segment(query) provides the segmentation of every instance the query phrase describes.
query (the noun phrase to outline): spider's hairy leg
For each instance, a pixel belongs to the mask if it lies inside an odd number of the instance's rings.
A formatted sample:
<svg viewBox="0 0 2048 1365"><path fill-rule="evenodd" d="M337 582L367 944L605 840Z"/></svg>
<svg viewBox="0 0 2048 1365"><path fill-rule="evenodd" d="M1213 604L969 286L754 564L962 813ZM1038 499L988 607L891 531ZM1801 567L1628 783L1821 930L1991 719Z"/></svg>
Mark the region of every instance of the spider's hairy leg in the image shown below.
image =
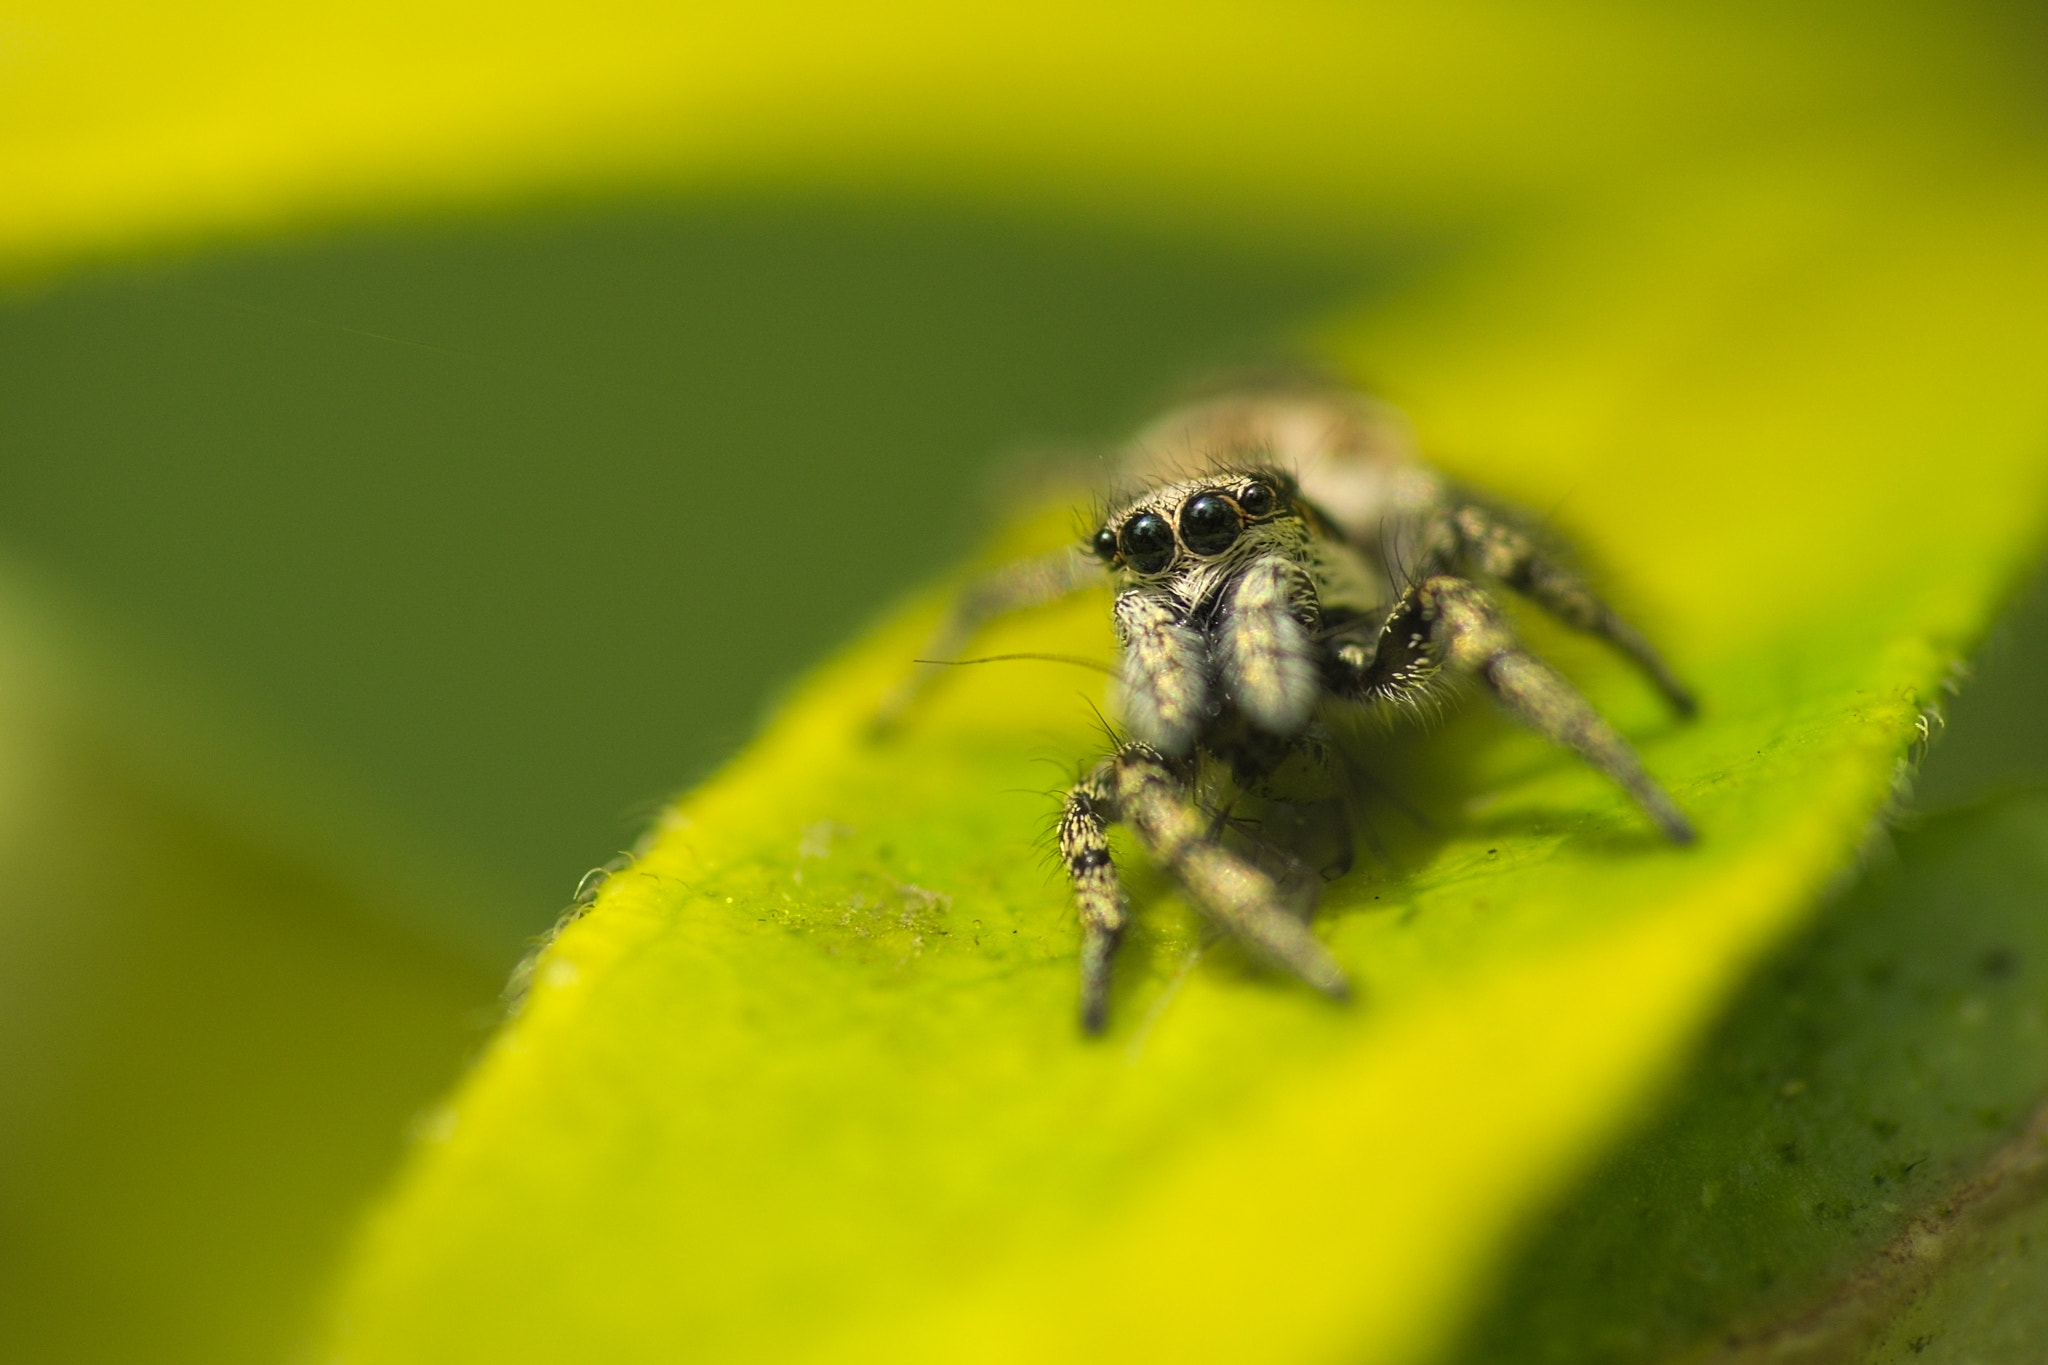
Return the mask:
<svg viewBox="0 0 2048 1365"><path fill-rule="evenodd" d="M1187 623L1183 607L1166 595L1134 590L1119 594L1112 614L1124 655L1120 675L1121 708L1126 725L1142 740L1161 752L1178 757L1188 752L1209 711L1207 649L1201 634Z"/></svg>
<svg viewBox="0 0 2048 1365"><path fill-rule="evenodd" d="M1293 735L1307 722L1321 691L1317 652L1303 618L1315 618L1315 589L1301 569L1281 556L1268 555L1257 559L1232 582L1223 603L1215 635L1225 690L1252 723L1271 734Z"/></svg>
<svg viewBox="0 0 2048 1365"><path fill-rule="evenodd" d="M923 646L919 658L929 661L947 661L959 652L990 622L1015 612L1057 601L1102 580L1102 565L1077 549L1069 548L1004 566L972 582L956 597L945 619ZM886 697L870 721L871 730L884 734L896 726L942 671L942 663L918 663Z"/></svg>
<svg viewBox="0 0 2048 1365"><path fill-rule="evenodd" d="M1411 700L1421 695L1445 668L1478 676L1515 717L1550 740L1570 748L1625 790L1672 841L1683 844L1693 841L1694 828L1659 784L1647 774L1631 747L1564 678L1524 649L1496 607L1476 584L1448 575L1435 575L1408 588L1397 601L1371 653L1355 641L1340 646L1332 655L1333 686L1342 694L1363 700Z"/></svg>
<svg viewBox="0 0 2048 1365"><path fill-rule="evenodd" d="M1128 921L1128 903L1118 879L1107 840L1107 828L1117 808L1114 758L1103 762L1068 793L1058 827L1058 850L1074 892L1082 928L1080 1018L1084 1031L1099 1033L1105 1024L1112 962Z"/></svg>
<svg viewBox="0 0 2048 1365"><path fill-rule="evenodd" d="M1184 769L1145 744L1127 743L1110 762L1118 816L1207 916L1242 942L1286 968L1323 994L1342 1000L1350 989L1343 971L1300 917L1290 911L1272 879L1209 836L1207 821L1192 800Z"/></svg>
<svg viewBox="0 0 2048 1365"><path fill-rule="evenodd" d="M1607 640L1641 669L1679 714L1689 716L1696 712L1697 702L1646 638L1602 600L1580 574L1543 552L1528 536L1478 505L1466 503L1451 509L1444 524L1455 541L1457 562L1464 571L1496 579L1530 599L1572 627Z"/></svg>

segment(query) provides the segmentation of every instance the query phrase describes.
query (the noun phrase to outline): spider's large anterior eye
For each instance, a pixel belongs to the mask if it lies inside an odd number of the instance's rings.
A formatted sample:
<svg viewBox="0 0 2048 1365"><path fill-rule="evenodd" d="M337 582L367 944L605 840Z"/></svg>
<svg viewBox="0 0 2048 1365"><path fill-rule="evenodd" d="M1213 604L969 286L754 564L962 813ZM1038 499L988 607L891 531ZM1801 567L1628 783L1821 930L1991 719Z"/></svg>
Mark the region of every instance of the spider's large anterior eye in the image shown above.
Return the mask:
<svg viewBox="0 0 2048 1365"><path fill-rule="evenodd" d="M1091 542L1092 553L1105 562L1113 560L1117 552L1117 536L1109 528L1104 527L1095 534Z"/></svg>
<svg viewBox="0 0 2048 1365"><path fill-rule="evenodd" d="M1239 536L1241 528L1238 512L1226 498L1213 494L1204 494L1191 500L1182 507L1179 517L1181 539L1193 553L1204 555L1215 555L1229 548Z"/></svg>
<svg viewBox="0 0 2048 1365"><path fill-rule="evenodd" d="M1123 526L1118 542L1122 556L1131 569L1143 575L1161 572L1173 561L1176 547L1172 529L1165 519L1153 513L1145 513L1131 519Z"/></svg>
<svg viewBox="0 0 2048 1365"><path fill-rule="evenodd" d="M1275 492L1270 486L1262 482L1251 482L1239 491L1236 496L1239 505L1246 515L1256 518L1265 516L1274 510L1277 501Z"/></svg>

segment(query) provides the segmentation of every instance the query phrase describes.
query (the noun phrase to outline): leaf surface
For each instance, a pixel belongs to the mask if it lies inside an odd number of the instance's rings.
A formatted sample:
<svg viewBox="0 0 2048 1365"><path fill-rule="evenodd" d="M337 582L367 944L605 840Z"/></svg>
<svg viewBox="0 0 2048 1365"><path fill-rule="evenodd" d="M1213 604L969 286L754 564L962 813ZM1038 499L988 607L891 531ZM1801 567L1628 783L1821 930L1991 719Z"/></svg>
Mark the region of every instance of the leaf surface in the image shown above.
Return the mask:
<svg viewBox="0 0 2048 1365"><path fill-rule="evenodd" d="M1453 1359L1475 1362L1777 1361L2034 1359L2048 1272L2037 1237L2048 1203L2048 1052L2041 1043L2048 1002L2048 924L2038 912L2048 888L2048 733L2035 722L2041 665L2048 652L2048 594L2037 589L1972 662L1971 675L1914 782L1912 812L1871 854L1859 881L1744 988L1655 1119L1555 1201Z"/></svg>
<svg viewBox="0 0 2048 1365"><path fill-rule="evenodd" d="M1599 1362L1674 1360L1863 1359L1885 1342L1900 1357L1916 1339L1942 1339L1936 1358L2018 1362L2031 1314L2013 1283L2040 1285L2042 1270L2026 1234L2040 1223L2042 1098L2048 1094L2048 1052L2040 1043L2048 996L2048 929L2037 910L2048 883L2048 802L2035 793L1953 811L1897 835L1896 846L1792 953L1753 980L1691 1070L1679 1100L1562 1201L1544 1234L1519 1253L1506 1291L1456 1357L1468 1361Z"/></svg>
<svg viewBox="0 0 2048 1365"><path fill-rule="evenodd" d="M1533 621L1529 633L1629 732L1703 830L1697 849L1666 849L1601 781L1478 708L1439 733L1388 740L1385 776L1429 817L1433 833L1387 828L1388 862L1329 888L1318 927L1362 989L1359 1005L1338 1009L1212 945L1158 878L1136 878L1144 905L1103 1044L1072 1029L1075 927L1040 843L1062 777L1101 751L1088 685L1033 664L961 674L894 744L864 740L861 723L915 652L936 604L912 608L803 684L752 749L666 815L651 845L541 961L534 998L458 1094L370 1234L341 1296L333 1344L340 1360L733 1358L1414 1360L1447 1343L1519 1224L1646 1104L1758 955L1802 922L1877 820L1951 664L1977 637L2038 540L2048 419L2037 318L2048 293L2035 192L2007 176L1955 173L1937 199L1902 210L1886 176L1786 188L1773 165L1669 185L1605 233L1593 222L1494 256L1397 308L1330 328L1329 346L1409 405L1454 472L1546 512L1590 549L1708 700L1697 724L1675 725L1612 660ZM1109 651L1099 595L992 630L986 650ZM1056 542L1066 523L1052 512L1007 536L996 557Z"/></svg>

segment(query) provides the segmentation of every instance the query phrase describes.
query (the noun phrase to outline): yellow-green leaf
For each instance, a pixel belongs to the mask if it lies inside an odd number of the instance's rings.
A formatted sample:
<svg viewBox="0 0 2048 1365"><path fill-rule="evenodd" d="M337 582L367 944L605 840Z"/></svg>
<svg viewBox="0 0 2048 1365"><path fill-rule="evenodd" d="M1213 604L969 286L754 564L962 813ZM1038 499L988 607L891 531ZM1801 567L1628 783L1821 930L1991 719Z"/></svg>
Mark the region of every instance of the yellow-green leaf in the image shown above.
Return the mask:
<svg viewBox="0 0 2048 1365"><path fill-rule="evenodd" d="M1972 662L1972 674L1915 780L1912 811L1870 854L1859 880L1742 991L1654 1120L1563 1193L1515 1255L1502 1290L1451 1358L1459 1362L1558 1365L1687 1360L1709 1362L1926 1360L2000 1365L2035 1360L2048 1298L2048 1265L2038 1233L2048 1216L2048 923L2038 909L2048 893L2048 730L2038 722L2039 675L2048 658L2048 595L2037 591Z"/></svg>
<svg viewBox="0 0 2048 1365"><path fill-rule="evenodd" d="M2048 264L2032 185L1982 167L1956 168L1910 203L1899 166L1838 182L1769 160L1675 179L1607 223L1525 241L1396 310L1332 330L1336 351L1384 378L1455 472L1548 512L1592 549L1708 700L1697 724L1677 726L1609 659L1532 623L1532 632L1630 733L1703 830L1697 849L1666 849L1600 780L1486 714L1388 745L1388 780L1423 804L1437 832L1394 837L1393 860L1330 889L1320 930L1362 988L1359 1004L1338 1009L1213 947L1155 878L1123 974L1111 1037L1089 1044L1071 1026L1076 930L1038 845L1056 783L1102 744L1080 684L1026 665L959 676L892 745L863 740L862 721L915 652L931 603L896 620L805 683L754 748L665 817L649 849L541 961L533 1000L455 1097L369 1236L341 1296L332 1348L343 1361L584 1358L1413 1359L1446 1342L1519 1220L1638 1110L1758 954L1799 922L1875 822L1952 662L1975 638L2039 535ZM988 650L1108 651L1100 597L993 631ZM1052 517L1010 536L1005 553L1057 538Z"/></svg>

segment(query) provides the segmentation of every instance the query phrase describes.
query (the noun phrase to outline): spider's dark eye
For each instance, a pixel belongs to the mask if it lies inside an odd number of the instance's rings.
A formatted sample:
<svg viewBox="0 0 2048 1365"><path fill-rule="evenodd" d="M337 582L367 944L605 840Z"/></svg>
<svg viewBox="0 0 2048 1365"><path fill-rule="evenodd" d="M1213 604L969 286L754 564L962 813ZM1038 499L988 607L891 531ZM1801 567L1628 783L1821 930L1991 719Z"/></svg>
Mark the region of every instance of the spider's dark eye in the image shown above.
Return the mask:
<svg viewBox="0 0 2048 1365"><path fill-rule="evenodd" d="M1134 571L1143 574L1159 573L1173 561L1176 547L1172 529L1163 518L1153 513L1144 513L1125 523L1118 541L1119 548L1126 563Z"/></svg>
<svg viewBox="0 0 2048 1365"><path fill-rule="evenodd" d="M1203 555L1215 555L1229 548L1240 535L1241 525L1237 511L1226 498L1213 494L1204 494L1191 500L1182 507L1179 517L1181 539L1192 552Z"/></svg>
<svg viewBox="0 0 2048 1365"><path fill-rule="evenodd" d="M1117 552L1117 539L1115 534L1105 526L1095 534L1091 542L1091 550L1099 558L1105 562L1113 560Z"/></svg>
<svg viewBox="0 0 2048 1365"><path fill-rule="evenodd" d="M1248 484L1236 494L1236 500L1246 515L1256 518L1265 516L1274 510L1277 499L1274 490L1262 481Z"/></svg>

